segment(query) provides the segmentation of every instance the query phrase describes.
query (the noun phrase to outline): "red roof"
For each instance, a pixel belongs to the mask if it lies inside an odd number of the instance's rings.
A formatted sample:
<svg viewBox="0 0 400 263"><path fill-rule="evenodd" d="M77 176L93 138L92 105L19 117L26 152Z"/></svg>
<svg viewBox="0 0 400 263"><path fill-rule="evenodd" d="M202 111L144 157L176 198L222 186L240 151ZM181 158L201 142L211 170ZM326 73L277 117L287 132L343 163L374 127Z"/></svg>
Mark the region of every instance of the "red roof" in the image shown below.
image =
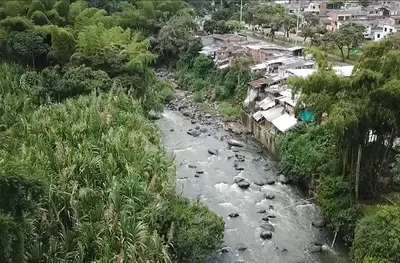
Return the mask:
<svg viewBox="0 0 400 263"><path fill-rule="evenodd" d="M249 85L253 87L254 88L260 88L263 84L267 84L267 79L263 78L261 78L256 80L255 80L249 83Z"/></svg>

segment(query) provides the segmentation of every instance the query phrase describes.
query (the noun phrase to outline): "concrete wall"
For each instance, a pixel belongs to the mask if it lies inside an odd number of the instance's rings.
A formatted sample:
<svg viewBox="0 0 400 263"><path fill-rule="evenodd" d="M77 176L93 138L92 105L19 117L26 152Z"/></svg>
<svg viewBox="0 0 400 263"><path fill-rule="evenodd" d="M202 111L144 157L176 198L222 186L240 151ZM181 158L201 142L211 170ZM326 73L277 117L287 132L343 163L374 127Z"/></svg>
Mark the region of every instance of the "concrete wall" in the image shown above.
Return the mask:
<svg viewBox="0 0 400 263"><path fill-rule="evenodd" d="M262 125L258 123L249 115L246 112L242 111L241 116L241 123L245 126L249 133L250 131L256 139L273 155L276 155L275 144L276 131L272 125Z"/></svg>

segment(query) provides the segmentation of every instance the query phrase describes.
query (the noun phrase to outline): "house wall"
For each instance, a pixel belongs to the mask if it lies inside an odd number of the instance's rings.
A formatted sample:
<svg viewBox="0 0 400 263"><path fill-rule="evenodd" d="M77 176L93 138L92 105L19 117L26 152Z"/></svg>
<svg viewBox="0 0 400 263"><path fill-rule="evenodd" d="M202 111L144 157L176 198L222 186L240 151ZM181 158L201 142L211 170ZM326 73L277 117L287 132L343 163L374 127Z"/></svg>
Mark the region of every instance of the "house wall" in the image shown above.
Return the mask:
<svg viewBox="0 0 400 263"><path fill-rule="evenodd" d="M249 116L246 112L242 111L241 118L241 122L246 128L248 132L252 133L255 138L273 155L277 155L276 154L275 144L276 132L274 128L268 128L268 126L258 124L250 115Z"/></svg>

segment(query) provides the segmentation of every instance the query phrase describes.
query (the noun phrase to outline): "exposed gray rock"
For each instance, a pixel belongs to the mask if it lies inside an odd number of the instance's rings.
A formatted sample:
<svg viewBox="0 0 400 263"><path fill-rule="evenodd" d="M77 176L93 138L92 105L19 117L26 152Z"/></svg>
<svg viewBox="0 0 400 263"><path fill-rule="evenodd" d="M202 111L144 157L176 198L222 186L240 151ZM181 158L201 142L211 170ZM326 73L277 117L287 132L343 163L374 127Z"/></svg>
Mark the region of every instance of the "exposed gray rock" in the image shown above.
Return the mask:
<svg viewBox="0 0 400 263"><path fill-rule="evenodd" d="M285 175L281 174L280 173L279 180L282 184L288 184L290 181Z"/></svg>
<svg viewBox="0 0 400 263"><path fill-rule="evenodd" d="M244 169L244 167L240 167L236 166L235 169L239 171L245 170Z"/></svg>
<svg viewBox="0 0 400 263"><path fill-rule="evenodd" d="M260 227L265 230L268 231L274 231L274 226L272 224L268 223L265 223L260 226Z"/></svg>
<svg viewBox="0 0 400 263"><path fill-rule="evenodd" d="M191 114L191 112L187 110L183 111L182 110L182 115L189 117Z"/></svg>
<svg viewBox="0 0 400 263"><path fill-rule="evenodd" d="M198 130L200 129L200 126L196 126L195 129Z"/></svg>
<svg viewBox="0 0 400 263"><path fill-rule="evenodd" d="M217 155L218 154L218 150L214 149L208 149L208 153L212 155Z"/></svg>
<svg viewBox="0 0 400 263"><path fill-rule="evenodd" d="M260 233L260 238L265 239L271 239L272 237L272 232L268 231L264 231Z"/></svg>
<svg viewBox="0 0 400 263"><path fill-rule="evenodd" d="M191 120L191 124L196 124L197 121L193 119Z"/></svg>
<svg viewBox="0 0 400 263"><path fill-rule="evenodd" d="M212 115L211 114L207 114L203 116L206 118L212 118Z"/></svg>
<svg viewBox="0 0 400 263"><path fill-rule="evenodd" d="M194 130L190 130L186 133L194 137L198 137L200 134L200 132L196 130L192 131Z"/></svg>
<svg viewBox="0 0 400 263"><path fill-rule="evenodd" d="M326 221L323 219L319 219L321 220L313 221L312 224L313 226L318 228L322 228L326 226Z"/></svg>
<svg viewBox="0 0 400 263"><path fill-rule="evenodd" d="M274 207L273 205L269 205L269 209L271 210L275 208Z"/></svg>
<svg viewBox="0 0 400 263"><path fill-rule="evenodd" d="M257 213L266 213L266 210L264 209L260 210L258 210Z"/></svg>
<svg viewBox="0 0 400 263"><path fill-rule="evenodd" d="M243 180L237 183L237 184L241 189L245 189L249 188L250 184L250 183L245 180Z"/></svg>
<svg viewBox="0 0 400 263"><path fill-rule="evenodd" d="M276 215L270 214L266 216L269 218L276 218Z"/></svg>
<svg viewBox="0 0 400 263"><path fill-rule="evenodd" d="M269 220L269 218L267 217L263 217L262 220L268 222Z"/></svg>
<svg viewBox="0 0 400 263"><path fill-rule="evenodd" d="M200 129L201 134L202 133L206 133L208 131L207 128L203 128L205 127L201 128ZM211 134L208 135L211 136Z"/></svg>
<svg viewBox="0 0 400 263"><path fill-rule="evenodd" d="M203 174L205 172L203 171L200 170L196 171L196 174Z"/></svg>
<svg viewBox="0 0 400 263"><path fill-rule="evenodd" d="M275 184L275 180L270 178L269 177L266 181L267 184L270 185L274 185Z"/></svg>
<svg viewBox="0 0 400 263"><path fill-rule="evenodd" d="M275 198L275 196L271 194L264 194L264 198L268 200L271 200Z"/></svg>
<svg viewBox="0 0 400 263"><path fill-rule="evenodd" d="M224 247L220 249L220 252L223 253L228 253L230 251L230 247Z"/></svg>
<svg viewBox="0 0 400 263"><path fill-rule="evenodd" d="M315 253L323 251L322 250L322 246L313 245L309 248L309 252L311 253Z"/></svg>
<svg viewBox="0 0 400 263"><path fill-rule="evenodd" d="M239 214L237 213L231 213L228 215L230 218L234 218L239 217Z"/></svg>
<svg viewBox="0 0 400 263"><path fill-rule="evenodd" d="M244 143L241 142L233 139L231 139L227 141L228 145L238 147L244 147Z"/></svg>
<svg viewBox="0 0 400 263"><path fill-rule="evenodd" d="M170 129L170 132L173 132L174 130L175 129Z"/></svg>
<svg viewBox="0 0 400 263"><path fill-rule="evenodd" d="M254 181L254 184L260 186L264 186L265 184L265 182L260 180L256 180L258 181Z"/></svg>
<svg viewBox="0 0 400 263"><path fill-rule="evenodd" d="M197 178L201 176L200 175L196 173L196 174L193 176Z"/></svg>
<svg viewBox="0 0 400 263"><path fill-rule="evenodd" d="M188 167L191 168L197 168L197 165L193 164L189 164Z"/></svg>
<svg viewBox="0 0 400 263"><path fill-rule="evenodd" d="M245 245L241 244L239 244L237 250L241 252L245 251L246 249L247 251L247 247Z"/></svg>
<svg viewBox="0 0 400 263"><path fill-rule="evenodd" d="M238 183L245 180L244 178L240 177L235 177L234 182L235 183L237 184Z"/></svg>

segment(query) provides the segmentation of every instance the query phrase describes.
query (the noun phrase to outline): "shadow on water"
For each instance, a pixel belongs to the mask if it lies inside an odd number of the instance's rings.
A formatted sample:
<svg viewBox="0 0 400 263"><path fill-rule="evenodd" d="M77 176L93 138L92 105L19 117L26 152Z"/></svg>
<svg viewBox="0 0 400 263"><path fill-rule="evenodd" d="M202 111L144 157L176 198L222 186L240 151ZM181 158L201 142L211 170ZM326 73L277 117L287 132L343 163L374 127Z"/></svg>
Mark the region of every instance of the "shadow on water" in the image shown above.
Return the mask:
<svg viewBox="0 0 400 263"><path fill-rule="evenodd" d="M237 262L260 263L293 263L297 262L318 263L349 263L347 249L338 242L335 249L331 249L332 235L325 229L319 229L312 226L311 222L320 219L319 209L316 205L304 199L304 195L295 187L279 183L276 162L267 156L258 153L260 148L253 140L242 137L237 139L247 142L244 148L230 149L225 141L220 140L220 136L230 138L229 134L222 130L216 130L211 126L200 126L207 128L206 132L197 137L193 137L187 134L188 129L196 127L189 119L174 111L166 110L161 118L157 123L162 133L166 149L173 154L178 165L177 174L177 193L192 199L199 199L224 219L226 228L224 242L225 249L208 259L206 263L230 263ZM267 215L273 216L269 222L274 228L273 237L269 240L262 240L259 236L262 231L260 227L265 222L261 219ZM252 184L247 190L240 189L234 182L235 176L240 176ZM308 251L316 241L325 244L323 252L312 253ZM243 155L245 160L239 164L244 170L236 170L234 166L235 154ZM268 179L276 181L273 185L256 186L254 182ZM210 155L208 149L218 149L218 155ZM239 218L228 218L229 213L239 213ZM265 194L275 196L271 201L264 198ZM196 171L204 172L195 178ZM197 168L189 168L189 164L195 165ZM265 210L264 215L258 212Z"/></svg>

